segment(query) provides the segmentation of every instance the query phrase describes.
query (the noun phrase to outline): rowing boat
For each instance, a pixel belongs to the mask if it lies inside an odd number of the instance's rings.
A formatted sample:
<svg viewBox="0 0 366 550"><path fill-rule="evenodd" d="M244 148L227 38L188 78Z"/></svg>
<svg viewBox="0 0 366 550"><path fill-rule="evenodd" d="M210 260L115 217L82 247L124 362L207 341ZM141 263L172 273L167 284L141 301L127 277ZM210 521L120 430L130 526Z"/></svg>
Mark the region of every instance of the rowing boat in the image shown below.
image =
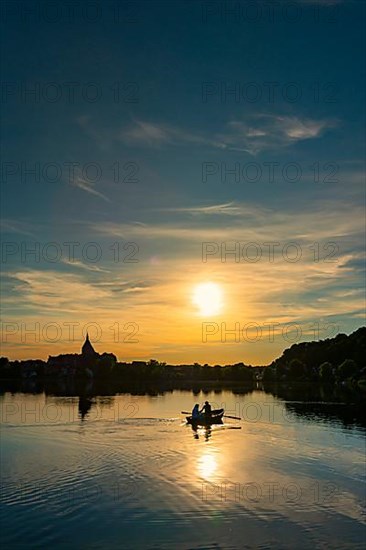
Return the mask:
<svg viewBox="0 0 366 550"><path fill-rule="evenodd" d="M223 422L224 409L217 409L212 411L210 417L205 416L204 414L200 414L200 415L197 419L193 419L191 415L186 417L187 423L197 427L198 425L205 426L209 426L213 424L222 424Z"/></svg>

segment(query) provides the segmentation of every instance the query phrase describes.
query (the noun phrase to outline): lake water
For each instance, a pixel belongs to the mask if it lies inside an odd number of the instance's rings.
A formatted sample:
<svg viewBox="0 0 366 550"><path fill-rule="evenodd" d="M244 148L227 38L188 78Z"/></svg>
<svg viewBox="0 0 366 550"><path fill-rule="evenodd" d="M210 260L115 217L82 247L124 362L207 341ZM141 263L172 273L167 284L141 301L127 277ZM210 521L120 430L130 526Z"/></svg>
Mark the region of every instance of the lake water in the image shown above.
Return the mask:
<svg viewBox="0 0 366 550"><path fill-rule="evenodd" d="M351 418L346 424L341 419L348 406L284 400L262 391L235 393L231 391L207 392L194 395L191 391L174 391L159 395L140 395L122 394L111 397L66 397L41 394L5 393L1 396L2 426L1 541L4 548L31 548L140 549L281 548L318 549L363 548L365 544L364 502L365 492L365 428ZM203 429L196 432L184 422L182 412L207 399L217 407L225 407L227 414L243 417L241 421L229 419L209 432ZM340 415L329 413L331 407L341 411Z"/></svg>

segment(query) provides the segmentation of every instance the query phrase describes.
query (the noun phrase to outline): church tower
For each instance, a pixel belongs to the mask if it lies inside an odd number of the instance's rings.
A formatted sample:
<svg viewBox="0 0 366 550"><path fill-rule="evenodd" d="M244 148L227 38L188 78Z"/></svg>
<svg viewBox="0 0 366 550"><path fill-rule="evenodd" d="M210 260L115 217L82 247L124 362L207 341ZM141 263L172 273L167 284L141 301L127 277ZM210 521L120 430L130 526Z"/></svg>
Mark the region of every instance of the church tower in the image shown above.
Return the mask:
<svg viewBox="0 0 366 550"><path fill-rule="evenodd" d="M85 341L82 347L82 356L85 357L93 357L97 354L96 353L89 339L88 333L87 333Z"/></svg>

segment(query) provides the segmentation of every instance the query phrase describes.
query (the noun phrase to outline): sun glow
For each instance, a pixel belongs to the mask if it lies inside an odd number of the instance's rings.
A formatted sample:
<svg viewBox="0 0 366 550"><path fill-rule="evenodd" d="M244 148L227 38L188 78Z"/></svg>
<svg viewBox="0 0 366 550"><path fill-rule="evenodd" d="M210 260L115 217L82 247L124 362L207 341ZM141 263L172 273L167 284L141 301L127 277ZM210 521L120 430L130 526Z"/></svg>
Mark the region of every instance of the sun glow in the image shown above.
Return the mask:
<svg viewBox="0 0 366 550"><path fill-rule="evenodd" d="M222 293L221 289L219 285L211 282L203 283L196 286L193 297L193 302L198 308L200 314L204 316L205 315L213 315L217 314L221 311L222 307Z"/></svg>

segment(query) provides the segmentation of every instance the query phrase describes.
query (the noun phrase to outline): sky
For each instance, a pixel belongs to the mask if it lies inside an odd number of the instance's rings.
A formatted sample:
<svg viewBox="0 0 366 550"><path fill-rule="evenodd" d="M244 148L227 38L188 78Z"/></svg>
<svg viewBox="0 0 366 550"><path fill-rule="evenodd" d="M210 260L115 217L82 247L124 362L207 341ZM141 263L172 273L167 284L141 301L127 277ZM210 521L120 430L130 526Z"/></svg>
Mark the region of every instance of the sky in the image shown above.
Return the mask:
<svg viewBox="0 0 366 550"><path fill-rule="evenodd" d="M1 173L2 220L1 353L11 359L46 358L51 354L79 352L87 330L96 351L114 352L120 361L156 359L170 363L268 364L293 343L328 338L340 332L349 334L364 324L365 86L365 2L353 0L231 1L37 2L2 2L2 98L3 139Z"/></svg>

